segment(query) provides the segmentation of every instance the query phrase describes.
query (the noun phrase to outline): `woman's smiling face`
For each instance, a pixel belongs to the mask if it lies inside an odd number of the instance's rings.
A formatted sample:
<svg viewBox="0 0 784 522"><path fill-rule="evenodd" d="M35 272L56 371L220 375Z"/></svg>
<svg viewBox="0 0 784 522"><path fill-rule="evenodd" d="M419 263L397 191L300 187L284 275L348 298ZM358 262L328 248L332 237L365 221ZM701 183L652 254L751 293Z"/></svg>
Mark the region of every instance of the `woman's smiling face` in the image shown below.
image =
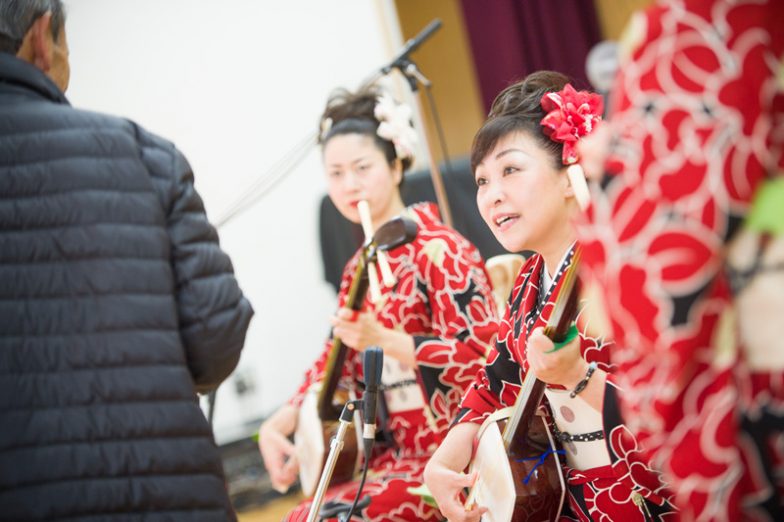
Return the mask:
<svg viewBox="0 0 784 522"><path fill-rule="evenodd" d="M570 226L570 216L569 199L573 196L564 171L557 169L552 154L542 147L525 131L517 131L503 136L477 166L475 170L475 180L477 184L477 204L481 215L500 243L510 252L529 250L540 252L544 245L548 244L551 236Z"/></svg>

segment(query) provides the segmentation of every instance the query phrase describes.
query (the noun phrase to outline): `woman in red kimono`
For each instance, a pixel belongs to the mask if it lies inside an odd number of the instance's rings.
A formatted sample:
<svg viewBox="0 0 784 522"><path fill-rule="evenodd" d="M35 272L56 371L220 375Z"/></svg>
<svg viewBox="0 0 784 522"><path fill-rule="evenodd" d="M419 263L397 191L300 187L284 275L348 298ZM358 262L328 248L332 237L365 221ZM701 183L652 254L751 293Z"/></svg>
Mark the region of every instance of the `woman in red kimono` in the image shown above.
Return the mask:
<svg viewBox="0 0 784 522"><path fill-rule="evenodd" d="M579 231L584 247L584 265L599 284L617 345L614 355L630 392L623 397L624 417L651 455L653 464L664 472L684 520L784 520L784 337L780 329L784 309L784 123L784 1L670 0L658 3L630 24L624 61L614 88L608 173L594 194L588 222Z"/></svg>
<svg viewBox="0 0 784 522"><path fill-rule="evenodd" d="M362 350L373 344L383 348L386 363L382 377L389 414L388 425L395 443L393 448L379 449L372 458L363 492L373 499L361 515L366 520L432 520L437 511L407 489L421 485L423 468L456 414L463 393L483 363L498 323L489 280L476 247L440 222L435 204L426 203L404 208L399 189L404 170L410 165L414 134L408 110L371 90L353 94L342 92L331 98L322 118L321 142L330 198L344 217L358 224L361 219L356 205L361 199L369 203L374 229L399 214L415 220L419 228L415 241L387 252L389 265L397 281L393 288L381 288L381 297L374 305L367 300L365 310L355 318L350 310L343 308L359 254L346 265L338 297L338 313L332 318L333 334L351 348L343 372L344 381L362 382ZM296 480L297 465L293 446L287 438L296 428L298 409L311 385L322 380L332 340L327 340L320 358L312 365L296 395L260 427L260 449L274 486L283 490ZM358 488L356 481L330 487L324 500L352 503ZM305 502L288 515L287 521L305 520L311 503Z"/></svg>
<svg viewBox="0 0 784 522"><path fill-rule="evenodd" d="M543 71L507 88L495 100L489 118L473 140L472 165L478 187L477 200L481 215L507 251L535 250L523 266L516 281L499 330L495 348L463 400L458 420L434 455L425 472L426 482L444 515L453 521L478 520L485 507L462 508L460 490L471 485L477 476L460 474L468 466L473 442L481 423L497 409L514 405L525 373L531 370L549 386L545 392L551 421L565 449L568 505L563 508L562 520L629 521L662 520L671 511L657 474L649 468L629 430L621 423L617 406L618 386L612 381L609 342L587 332L582 310L577 322L579 336L561 350L547 354L554 344L542 333L561 287L563 274L570 265L577 246L571 221L578 210L576 199L579 187L567 177L566 166L576 162L575 141L593 130L603 107L598 95L574 91L562 74Z"/></svg>

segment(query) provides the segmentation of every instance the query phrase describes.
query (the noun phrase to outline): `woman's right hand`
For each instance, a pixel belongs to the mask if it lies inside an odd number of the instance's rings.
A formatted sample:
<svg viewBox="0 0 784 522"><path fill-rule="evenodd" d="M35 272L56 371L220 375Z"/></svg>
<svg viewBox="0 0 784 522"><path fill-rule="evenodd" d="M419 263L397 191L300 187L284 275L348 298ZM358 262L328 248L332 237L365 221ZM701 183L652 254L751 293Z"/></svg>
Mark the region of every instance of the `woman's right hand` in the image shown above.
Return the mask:
<svg viewBox="0 0 784 522"><path fill-rule="evenodd" d="M299 468L294 445L288 438L295 430L299 411L291 405L284 405L262 424L259 431L259 448L266 468L269 474L273 488L284 494L297 478Z"/></svg>
<svg viewBox="0 0 784 522"><path fill-rule="evenodd" d="M468 475L456 472L441 464L436 463L427 467L425 473L425 482L430 492L434 498L443 516L450 522L478 522L487 509L474 504L469 508L465 507L461 498L463 490L472 486L477 478L477 471Z"/></svg>
<svg viewBox="0 0 784 522"><path fill-rule="evenodd" d="M451 429L442 443L428 462L424 471L424 479L442 514L450 522L477 522L488 509L476 505L466 508L461 498L464 489L472 486L477 478L476 472L468 475L460 472L468 466L473 440L478 430L479 426L475 424L458 424Z"/></svg>

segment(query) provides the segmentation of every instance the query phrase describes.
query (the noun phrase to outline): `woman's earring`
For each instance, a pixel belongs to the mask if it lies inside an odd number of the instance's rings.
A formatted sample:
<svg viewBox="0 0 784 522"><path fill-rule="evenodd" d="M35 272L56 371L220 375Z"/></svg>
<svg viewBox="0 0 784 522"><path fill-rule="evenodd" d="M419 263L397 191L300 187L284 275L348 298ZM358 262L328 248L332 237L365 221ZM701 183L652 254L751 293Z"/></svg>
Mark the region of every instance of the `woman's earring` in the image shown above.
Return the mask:
<svg viewBox="0 0 784 522"><path fill-rule="evenodd" d="M567 175L579 208L583 211L587 209L590 203L590 193L584 172L582 168L579 164L572 164L567 169Z"/></svg>

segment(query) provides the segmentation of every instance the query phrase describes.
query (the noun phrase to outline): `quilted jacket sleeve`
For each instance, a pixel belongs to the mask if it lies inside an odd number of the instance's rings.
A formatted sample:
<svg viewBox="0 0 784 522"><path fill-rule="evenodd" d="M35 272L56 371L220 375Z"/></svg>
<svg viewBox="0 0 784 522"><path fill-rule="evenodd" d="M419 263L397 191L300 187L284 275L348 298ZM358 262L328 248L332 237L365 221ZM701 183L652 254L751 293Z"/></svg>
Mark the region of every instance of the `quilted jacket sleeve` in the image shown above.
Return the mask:
<svg viewBox="0 0 784 522"><path fill-rule="evenodd" d="M236 367L253 311L251 305L244 297L235 278L230 257L220 249L217 232L207 219L202 201L194 186L193 173L185 157L171 144L150 135L142 134L143 158L153 176L162 176L171 182L164 184L164 204L166 212L166 228L171 244L171 261L174 274L176 300L181 338L185 349L188 365L198 392L206 392L217 387Z"/></svg>

